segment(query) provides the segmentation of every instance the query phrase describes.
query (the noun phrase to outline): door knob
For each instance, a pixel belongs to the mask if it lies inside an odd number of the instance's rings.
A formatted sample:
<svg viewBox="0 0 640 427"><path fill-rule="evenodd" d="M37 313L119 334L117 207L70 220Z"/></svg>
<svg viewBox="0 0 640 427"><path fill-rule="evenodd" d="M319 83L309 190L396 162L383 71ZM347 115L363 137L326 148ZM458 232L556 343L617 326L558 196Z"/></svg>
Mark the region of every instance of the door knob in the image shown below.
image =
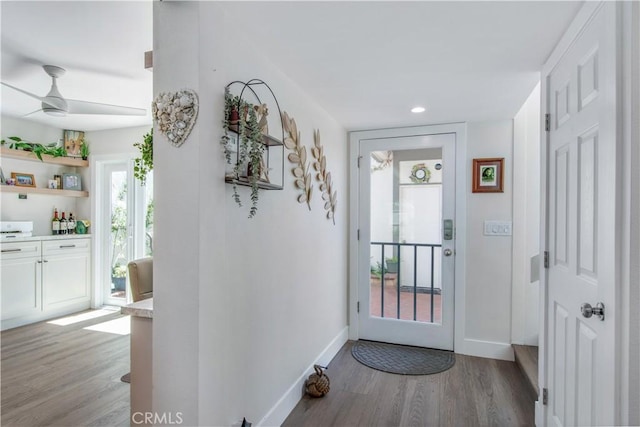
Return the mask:
<svg viewBox="0 0 640 427"><path fill-rule="evenodd" d="M447 257L452 255L452 253L453 253L451 249L445 249L443 252L446 257L447 255Z"/></svg>
<svg viewBox="0 0 640 427"><path fill-rule="evenodd" d="M581 313L585 318L589 318L595 315L600 318L601 321L604 321L605 317L604 308L605 310L604 303L598 302L594 308L589 303L585 303L581 305Z"/></svg>

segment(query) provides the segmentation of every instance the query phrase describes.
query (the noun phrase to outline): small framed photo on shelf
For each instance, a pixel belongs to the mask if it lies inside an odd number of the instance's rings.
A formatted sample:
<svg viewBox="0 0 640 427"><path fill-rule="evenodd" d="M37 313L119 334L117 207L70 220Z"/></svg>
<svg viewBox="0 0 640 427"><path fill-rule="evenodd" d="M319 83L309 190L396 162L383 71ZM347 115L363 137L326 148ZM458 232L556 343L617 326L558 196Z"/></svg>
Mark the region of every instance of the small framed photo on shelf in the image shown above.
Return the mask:
<svg viewBox="0 0 640 427"><path fill-rule="evenodd" d="M79 174L70 173L66 173L62 175L62 189L67 190L75 190L79 191L82 189L81 182L81 178Z"/></svg>
<svg viewBox="0 0 640 427"><path fill-rule="evenodd" d="M15 186L30 187L36 187L35 179L33 174L20 173L12 172L11 176L15 181Z"/></svg>
<svg viewBox="0 0 640 427"><path fill-rule="evenodd" d="M481 158L479 159L473 159L473 170L472 174L473 178L473 182L472 193L500 193L504 192L503 185L503 180L504 158Z"/></svg>
<svg viewBox="0 0 640 427"><path fill-rule="evenodd" d="M48 182L48 188L51 189L58 189L58 181L55 179L49 179Z"/></svg>

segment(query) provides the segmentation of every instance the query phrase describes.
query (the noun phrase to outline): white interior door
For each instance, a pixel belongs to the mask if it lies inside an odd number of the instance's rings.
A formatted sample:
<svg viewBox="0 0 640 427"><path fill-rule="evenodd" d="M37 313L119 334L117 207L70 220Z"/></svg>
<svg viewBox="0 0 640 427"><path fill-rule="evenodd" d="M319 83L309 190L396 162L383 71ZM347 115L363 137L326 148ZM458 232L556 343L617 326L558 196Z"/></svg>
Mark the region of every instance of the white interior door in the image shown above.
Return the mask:
<svg viewBox="0 0 640 427"><path fill-rule="evenodd" d="M359 202L358 225L360 232L358 247L358 295L359 307L358 318L359 338L408 345L453 350L454 286L455 242L452 228L450 238L443 239L443 219L453 220L455 216L455 133L444 134L361 140L359 146L360 165L359 174Z"/></svg>
<svg viewBox="0 0 640 427"><path fill-rule="evenodd" d="M547 310L544 364L547 370L546 385L548 396L547 424L560 426L591 425L614 425L616 401L616 316L616 286L618 275L617 259L620 235L617 229L619 200L616 185L618 174L616 126L616 4L608 3L599 8L546 77L547 105L550 116L550 131L548 135L547 250L549 254L549 267L547 271ZM586 310L580 310L585 302L595 307L597 303L604 303L604 317L597 316L585 317Z"/></svg>

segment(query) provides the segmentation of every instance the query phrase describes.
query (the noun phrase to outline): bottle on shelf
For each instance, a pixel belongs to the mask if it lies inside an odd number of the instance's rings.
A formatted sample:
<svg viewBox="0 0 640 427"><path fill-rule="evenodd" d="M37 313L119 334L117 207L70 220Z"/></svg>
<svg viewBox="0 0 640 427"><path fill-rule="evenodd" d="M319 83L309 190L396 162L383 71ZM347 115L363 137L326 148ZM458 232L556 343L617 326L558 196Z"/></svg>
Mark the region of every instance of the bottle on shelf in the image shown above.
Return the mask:
<svg viewBox="0 0 640 427"><path fill-rule="evenodd" d="M68 222L66 218L65 217L65 212L62 212L60 222L60 233L58 234L67 234L68 230Z"/></svg>
<svg viewBox="0 0 640 427"><path fill-rule="evenodd" d="M52 235L56 235L60 234L60 221L58 217L58 212L56 208L54 208L54 216L52 220Z"/></svg>
<svg viewBox="0 0 640 427"><path fill-rule="evenodd" d="M67 224L68 234L75 234L76 221L74 220L73 215L70 211L69 216L69 218Z"/></svg>

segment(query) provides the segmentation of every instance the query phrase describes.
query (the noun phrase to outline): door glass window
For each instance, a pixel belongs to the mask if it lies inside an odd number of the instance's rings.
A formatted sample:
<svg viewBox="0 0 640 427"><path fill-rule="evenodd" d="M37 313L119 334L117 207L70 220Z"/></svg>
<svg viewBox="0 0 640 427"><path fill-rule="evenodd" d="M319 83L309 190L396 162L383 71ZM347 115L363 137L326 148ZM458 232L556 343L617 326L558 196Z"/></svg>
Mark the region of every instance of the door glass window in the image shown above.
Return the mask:
<svg viewBox="0 0 640 427"><path fill-rule="evenodd" d="M110 235L109 244L110 276L111 280L110 289L110 297L115 298L126 298L126 289L127 265L129 260L128 217L127 172L124 170L111 171L108 178L110 183Z"/></svg>
<svg viewBox="0 0 640 427"><path fill-rule="evenodd" d="M442 194L442 149L425 149L376 152L371 153L370 216L371 232L370 265L370 316L421 322L440 323L442 318L441 298Z"/></svg>

